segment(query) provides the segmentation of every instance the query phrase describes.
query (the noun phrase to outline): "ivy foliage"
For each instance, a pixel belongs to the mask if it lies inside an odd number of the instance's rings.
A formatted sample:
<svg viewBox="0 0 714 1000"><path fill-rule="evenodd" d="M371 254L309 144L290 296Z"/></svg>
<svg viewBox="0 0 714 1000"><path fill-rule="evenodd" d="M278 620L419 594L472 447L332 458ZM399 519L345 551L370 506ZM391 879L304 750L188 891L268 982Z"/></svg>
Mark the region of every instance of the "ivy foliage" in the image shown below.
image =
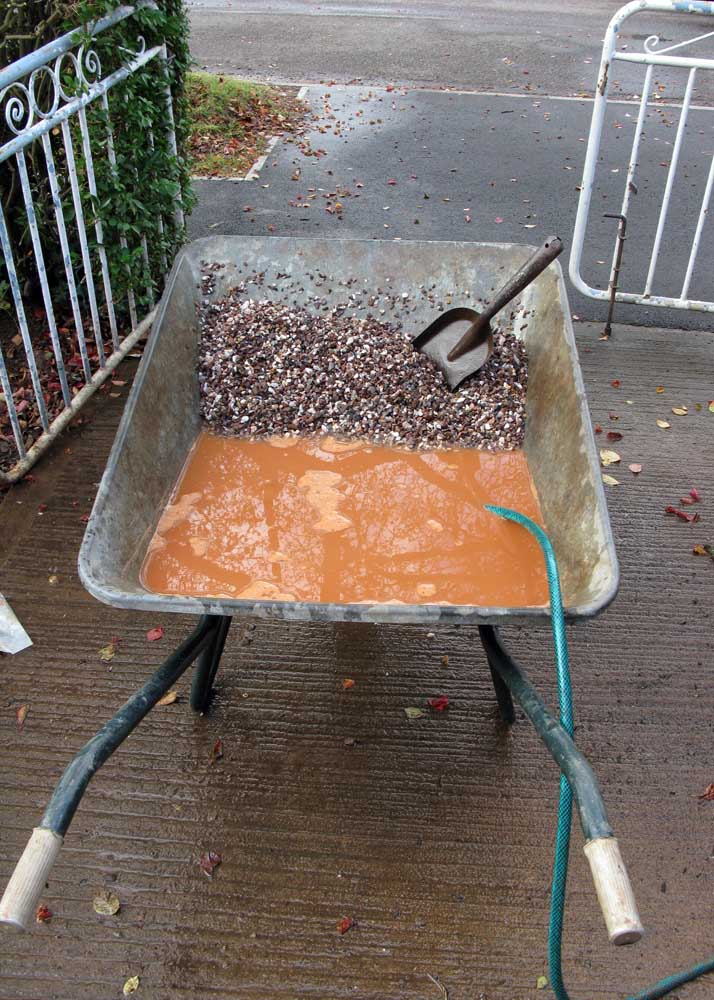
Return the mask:
<svg viewBox="0 0 714 1000"><path fill-rule="evenodd" d="M107 78L146 50L166 44L167 59L155 57L97 99L85 107L90 154L87 158L78 115L71 116L69 124L97 293L102 305L100 259L105 255L111 278L115 313L124 329L130 319L129 301L132 292L139 320L161 289L163 278L186 234L182 217L192 205L187 154L188 127L184 79L190 64L187 15L182 0L159 0L95 36L90 25L122 4L120 0L15 0L6 6L4 34L0 24L0 62L10 62L66 32L77 29L77 44L83 46L83 67L88 81ZM36 141L24 149L52 296L67 305L67 285L47 176L47 167L41 142ZM25 294L36 299L40 293L26 209L13 157L0 166L0 196L13 243L16 266ZM57 128L50 137L80 299L87 296L69 176L65 138ZM84 86L72 77L71 61L66 60L63 87L80 93ZM37 82L46 90L39 103L51 104L52 86L49 76ZM0 145L11 137L1 110ZM96 194L91 193L93 173Z"/></svg>

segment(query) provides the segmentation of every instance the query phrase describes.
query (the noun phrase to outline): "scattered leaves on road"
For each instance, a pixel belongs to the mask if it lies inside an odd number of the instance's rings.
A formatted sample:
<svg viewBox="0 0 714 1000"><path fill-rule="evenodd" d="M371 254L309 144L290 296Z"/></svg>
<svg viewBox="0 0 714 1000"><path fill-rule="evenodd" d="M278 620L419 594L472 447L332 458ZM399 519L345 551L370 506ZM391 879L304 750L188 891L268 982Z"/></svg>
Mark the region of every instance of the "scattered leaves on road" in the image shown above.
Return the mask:
<svg viewBox="0 0 714 1000"><path fill-rule="evenodd" d="M93 899L92 905L95 913L102 916L113 916L117 914L121 907L120 900L115 894L108 890L101 890Z"/></svg>

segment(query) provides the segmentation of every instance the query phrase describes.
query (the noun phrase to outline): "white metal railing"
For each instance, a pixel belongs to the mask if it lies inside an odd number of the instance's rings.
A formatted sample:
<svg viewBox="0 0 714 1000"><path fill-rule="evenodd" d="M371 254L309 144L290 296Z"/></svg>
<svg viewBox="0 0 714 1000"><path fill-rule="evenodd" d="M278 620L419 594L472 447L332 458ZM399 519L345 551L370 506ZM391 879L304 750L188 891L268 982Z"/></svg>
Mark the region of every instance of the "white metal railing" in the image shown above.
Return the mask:
<svg viewBox="0 0 714 1000"><path fill-rule="evenodd" d="M111 171L116 176L117 164L108 95L112 89L155 59L161 64L164 113L158 126L165 130L169 153L177 154L165 43L147 49L144 37L137 36L135 51L121 50L121 66L103 78L99 55L84 40L104 32L143 8L157 9L154 0L139 0L133 5L122 5L92 24L68 33L0 71L0 111L11 136L0 148L0 180L7 161L14 160L19 181L51 349L38 366L38 342L33 340L7 222L0 202L0 240L14 316L22 343L30 383L19 388L0 345L0 384L11 435L4 435L5 451L11 442L15 452L0 471L0 485L20 479L151 326L154 313L153 281L147 281L146 297L152 310L139 321L134 288L127 286L127 306L132 330L124 336L120 333L102 222L97 206L95 154L86 110L96 100L104 113L104 147ZM60 248L76 347L71 385L67 372L67 339L63 348L57 321L57 299L50 287L26 155L29 145L39 142L55 223L52 237ZM50 411L46 398L48 378L55 379L62 403ZM84 206L93 204L94 248L90 247ZM145 233L139 240L146 269L150 273L147 237ZM72 219L67 219L60 189L60 180L71 204ZM29 409L36 416L37 430L33 432L22 415ZM176 223L183 226L183 211L179 201L173 210ZM75 138L81 143L81 171L76 167ZM154 149L153 122L147 128L147 146ZM159 213L155 221L156 233L164 234L164 220ZM58 176L57 150L61 150L62 179ZM121 250L129 250L125 235L119 238ZM85 326L91 325L90 347ZM161 265L165 273L167 261L162 255Z"/></svg>
<svg viewBox="0 0 714 1000"><path fill-rule="evenodd" d="M693 89L698 71L714 69L714 58L681 54L682 49L714 38L714 29L660 49L658 35L647 36L642 52L618 51L617 46L623 23L632 15L640 13L714 15L714 0L634 0L618 10L610 22L605 36L571 250L569 270L571 280L577 289L591 298L617 302L714 312L714 301L689 298L689 290L708 215L714 181L714 151L704 154L710 157L708 173L701 200L697 222L688 254L686 270L679 295L658 295L653 292L656 272L691 104ZM581 276L582 258L607 106L608 91L615 63L641 64L646 67L638 113L619 215L607 216L620 219L607 289L593 288ZM652 92L653 69L659 65L687 71L687 80L643 290L639 292L622 291L618 287L622 246L630 208L631 194L637 190L635 182L649 103ZM709 262L708 267L709 286L714 288L714 274Z"/></svg>

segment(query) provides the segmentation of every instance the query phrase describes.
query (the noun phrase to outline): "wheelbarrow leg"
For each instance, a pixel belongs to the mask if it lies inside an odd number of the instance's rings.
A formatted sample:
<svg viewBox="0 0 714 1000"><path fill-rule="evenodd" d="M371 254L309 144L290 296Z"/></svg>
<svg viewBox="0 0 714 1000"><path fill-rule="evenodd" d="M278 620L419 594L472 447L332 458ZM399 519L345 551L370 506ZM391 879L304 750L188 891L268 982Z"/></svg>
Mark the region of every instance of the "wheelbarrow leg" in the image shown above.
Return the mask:
<svg viewBox="0 0 714 1000"><path fill-rule="evenodd" d="M488 625L479 627L479 633L487 658L497 700L499 713L502 721L508 725L512 725L515 721L515 712L511 692L496 669L489 653L486 641L490 638L492 642L500 645L496 628ZM508 655L504 649L504 655Z"/></svg>
<svg viewBox="0 0 714 1000"><path fill-rule="evenodd" d="M212 640L199 656L194 672L190 695L190 702L191 708L200 713L204 713L210 701L213 684L220 662L225 643L232 619L228 616L215 616L217 622Z"/></svg>
<svg viewBox="0 0 714 1000"><path fill-rule="evenodd" d="M80 750L66 768L56 787L42 819L34 831L0 901L0 925L4 923L19 929L25 929L34 922L36 907L73 816L92 777L107 759L135 729L141 721L196 659L203 654L203 676L208 683L215 674L230 620L221 616L204 615L194 630L154 673Z"/></svg>

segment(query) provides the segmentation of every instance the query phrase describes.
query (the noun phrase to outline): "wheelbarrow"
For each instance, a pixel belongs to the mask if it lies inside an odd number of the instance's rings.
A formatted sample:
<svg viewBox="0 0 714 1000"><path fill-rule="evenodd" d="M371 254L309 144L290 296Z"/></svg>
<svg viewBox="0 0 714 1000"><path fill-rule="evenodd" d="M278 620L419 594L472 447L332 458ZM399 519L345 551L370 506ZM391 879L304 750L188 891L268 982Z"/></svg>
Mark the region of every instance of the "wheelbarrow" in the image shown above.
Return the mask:
<svg viewBox="0 0 714 1000"><path fill-rule="evenodd" d="M86 589L101 601L120 609L200 615L196 629L69 763L8 884L0 908L0 921L24 930L34 921L37 904L74 814L93 775L185 671L196 663L189 703L197 713L206 710L233 615L248 615L293 620L414 623L432 627L444 622L472 626L485 648L500 715L506 725L515 721L513 698L520 704L572 787L586 843L585 847L611 942L622 945L639 939L642 930L631 888L594 774L563 726L554 719L499 637L498 625L548 620L549 608L381 604L337 604L163 595L147 591L139 577L147 547L201 427L197 367L199 331L196 307L210 298L219 298L250 275L260 274L260 282L246 285L246 296L282 301L281 282L291 281L290 301L309 306L316 298L329 306L345 300L353 285L389 289L393 310L385 319L401 321L407 332L424 328L450 303L483 300L526 260L533 248L498 244L281 238L216 237L192 242L177 257L97 495L79 556L79 572ZM595 615L614 598L618 585L618 568L560 266L554 262L522 293L515 332L525 340L529 358L525 451L559 567L566 619L574 621Z"/></svg>

